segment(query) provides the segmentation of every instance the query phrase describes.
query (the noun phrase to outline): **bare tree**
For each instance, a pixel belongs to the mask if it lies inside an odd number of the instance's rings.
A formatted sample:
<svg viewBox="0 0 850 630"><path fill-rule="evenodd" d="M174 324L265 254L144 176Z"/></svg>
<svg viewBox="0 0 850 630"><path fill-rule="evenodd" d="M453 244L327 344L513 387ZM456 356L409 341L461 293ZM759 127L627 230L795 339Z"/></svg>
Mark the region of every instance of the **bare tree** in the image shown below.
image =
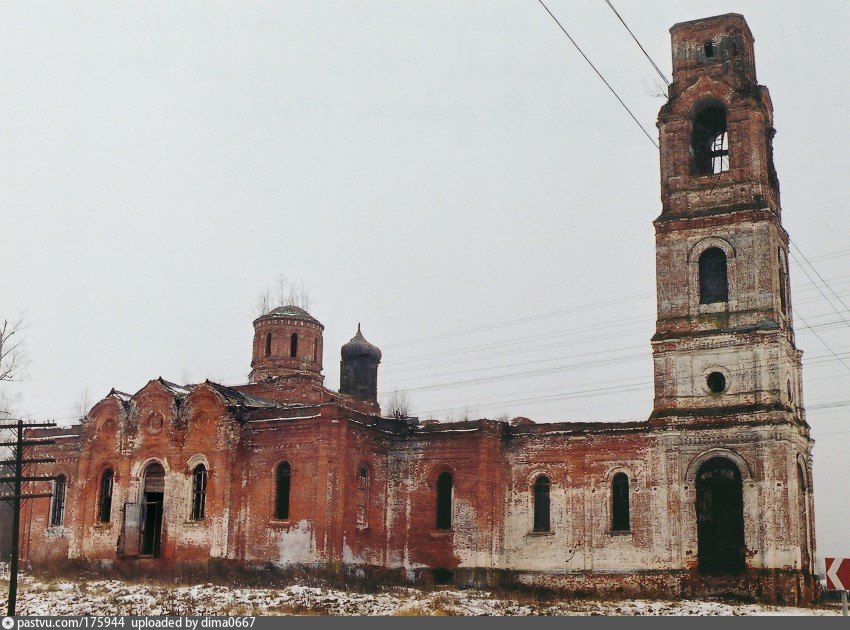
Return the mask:
<svg viewBox="0 0 850 630"><path fill-rule="evenodd" d="M275 308L287 306L295 306L303 309L309 311L311 300L308 292L303 284L299 288L292 284L284 274L280 274L276 280L274 293L267 287L260 292L257 297L256 310L259 316L267 314Z"/></svg>
<svg viewBox="0 0 850 630"><path fill-rule="evenodd" d="M90 393L88 389L87 389L81 393L75 405L75 412L79 419L81 419L85 417L90 408Z"/></svg>
<svg viewBox="0 0 850 630"><path fill-rule="evenodd" d="M269 289L266 288L260 292L257 297L256 310L258 316L262 316L268 314L272 309L272 304L271 295Z"/></svg>
<svg viewBox="0 0 850 630"><path fill-rule="evenodd" d="M406 392L395 389L392 394L388 397L386 407L386 416L397 419L405 419L410 417L410 403L409 398Z"/></svg>
<svg viewBox="0 0 850 630"><path fill-rule="evenodd" d="M23 317L13 320L4 319L0 325L0 413L10 414L9 403L9 395L3 385L18 379L25 363L22 334L25 324Z"/></svg>

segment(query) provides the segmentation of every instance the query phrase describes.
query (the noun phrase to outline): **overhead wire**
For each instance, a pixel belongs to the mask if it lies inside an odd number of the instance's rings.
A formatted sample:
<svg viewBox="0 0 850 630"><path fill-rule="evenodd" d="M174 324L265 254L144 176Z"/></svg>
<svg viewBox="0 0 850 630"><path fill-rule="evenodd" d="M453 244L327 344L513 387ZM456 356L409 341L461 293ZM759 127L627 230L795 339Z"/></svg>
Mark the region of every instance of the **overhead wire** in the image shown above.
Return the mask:
<svg viewBox="0 0 850 630"><path fill-rule="evenodd" d="M616 91L588 57L548 7L542 0L538 1L570 41L576 49L619 102L631 118L657 150L659 146L656 141L649 133Z"/></svg>
<svg viewBox="0 0 850 630"><path fill-rule="evenodd" d="M670 82L637 38L610 0L605 0L605 1L626 29L640 49L657 73L665 83L665 85L669 85Z"/></svg>

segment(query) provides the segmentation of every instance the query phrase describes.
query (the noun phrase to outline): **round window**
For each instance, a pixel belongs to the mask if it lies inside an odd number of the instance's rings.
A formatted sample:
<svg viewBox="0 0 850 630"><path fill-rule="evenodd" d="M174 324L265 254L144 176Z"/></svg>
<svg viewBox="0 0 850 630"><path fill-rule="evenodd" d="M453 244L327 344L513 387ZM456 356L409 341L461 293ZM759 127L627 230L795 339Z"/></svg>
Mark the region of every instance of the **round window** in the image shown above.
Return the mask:
<svg viewBox="0 0 850 630"><path fill-rule="evenodd" d="M708 388L712 393L717 394L723 393L726 388L726 378L721 372L713 372L708 375L706 380Z"/></svg>

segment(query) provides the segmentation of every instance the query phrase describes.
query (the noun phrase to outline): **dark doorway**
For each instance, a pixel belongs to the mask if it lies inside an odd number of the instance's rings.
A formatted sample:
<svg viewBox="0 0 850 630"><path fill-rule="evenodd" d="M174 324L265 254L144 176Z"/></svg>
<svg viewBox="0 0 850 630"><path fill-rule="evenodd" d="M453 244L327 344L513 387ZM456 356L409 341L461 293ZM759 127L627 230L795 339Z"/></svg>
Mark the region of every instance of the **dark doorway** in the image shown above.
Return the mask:
<svg viewBox="0 0 850 630"><path fill-rule="evenodd" d="M157 463L152 463L147 468L144 475L141 511L141 544L140 555L144 556L159 557L160 553L162 529L165 473L163 467Z"/></svg>
<svg viewBox="0 0 850 630"><path fill-rule="evenodd" d="M697 498L696 503L698 534L698 552L699 570L705 572L741 572L744 568L743 488L739 469L730 461L719 457L710 459L701 466L697 474L696 483Z"/></svg>

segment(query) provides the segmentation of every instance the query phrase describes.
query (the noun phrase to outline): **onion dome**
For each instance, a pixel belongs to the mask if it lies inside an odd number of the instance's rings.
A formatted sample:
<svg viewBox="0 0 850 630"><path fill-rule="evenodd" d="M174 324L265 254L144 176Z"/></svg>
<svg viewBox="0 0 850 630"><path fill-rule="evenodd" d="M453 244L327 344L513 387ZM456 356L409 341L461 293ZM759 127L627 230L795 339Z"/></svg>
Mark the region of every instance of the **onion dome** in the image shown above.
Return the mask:
<svg viewBox="0 0 850 630"><path fill-rule="evenodd" d="M382 354L381 350L377 347L369 343L362 335L359 322L358 329L356 334L349 342L342 346L341 351L341 356L343 360L358 357L365 357L370 358L377 362L381 360Z"/></svg>

